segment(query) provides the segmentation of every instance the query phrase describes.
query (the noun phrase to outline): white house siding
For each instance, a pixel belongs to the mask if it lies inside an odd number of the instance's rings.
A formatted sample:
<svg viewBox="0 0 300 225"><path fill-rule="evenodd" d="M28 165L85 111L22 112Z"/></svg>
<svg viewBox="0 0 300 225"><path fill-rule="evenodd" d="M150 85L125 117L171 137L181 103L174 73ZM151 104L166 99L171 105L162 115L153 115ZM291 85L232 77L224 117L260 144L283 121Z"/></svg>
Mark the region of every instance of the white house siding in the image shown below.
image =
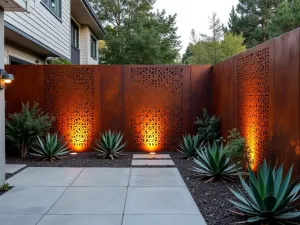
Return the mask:
<svg viewBox="0 0 300 225"><path fill-rule="evenodd" d="M41 58L37 55L29 51L19 47L14 46L16 45L5 44L4 51L4 64L10 64L9 60L9 56L12 56L30 63L32 64L45 64L45 62L43 58ZM38 60L38 63L37 62Z"/></svg>
<svg viewBox="0 0 300 225"><path fill-rule="evenodd" d="M16 27L34 38L55 51L65 58L69 59L71 58L70 35L70 0L62 0L62 14L61 21L56 18L42 3L32 4L30 11L32 13L20 12L5 12L5 21Z"/></svg>
<svg viewBox="0 0 300 225"><path fill-rule="evenodd" d="M80 29L80 44L79 42L80 48L80 63L83 64L88 64L93 65L98 64L98 61L91 57L91 36L92 34L88 27L89 26L82 26ZM96 57L98 60L98 53L97 51L97 57Z"/></svg>

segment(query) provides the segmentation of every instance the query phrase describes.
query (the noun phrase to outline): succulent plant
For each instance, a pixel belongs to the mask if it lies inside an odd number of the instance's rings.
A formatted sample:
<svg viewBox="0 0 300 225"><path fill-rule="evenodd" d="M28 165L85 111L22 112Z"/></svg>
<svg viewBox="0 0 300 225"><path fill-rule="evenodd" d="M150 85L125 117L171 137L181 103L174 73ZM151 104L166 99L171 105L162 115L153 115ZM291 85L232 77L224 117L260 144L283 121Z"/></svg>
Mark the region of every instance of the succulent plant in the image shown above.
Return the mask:
<svg viewBox="0 0 300 225"><path fill-rule="evenodd" d="M122 156L122 152L123 152L125 147L127 143L128 142L122 143L123 139L123 133L119 132L110 131L105 132L99 135L101 136L95 141L96 147L94 147L94 149L99 152L98 158L109 158L113 159Z"/></svg>
<svg viewBox="0 0 300 225"><path fill-rule="evenodd" d="M189 135L184 135L182 140L180 144L179 143L179 147L177 150L183 154L184 154L184 157L188 159L188 160L194 158L197 154L197 149L202 149L203 147L203 142L200 144L199 145L200 139L198 135L193 135L187 134Z"/></svg>
<svg viewBox="0 0 300 225"><path fill-rule="evenodd" d="M196 166L192 167L191 171L192 170L198 173L199 177L208 178L206 182L210 182L216 179L220 179L224 181L231 181L235 176L238 177L238 169L240 169L239 164L231 164L230 161L231 161L229 157L227 157L223 151L223 143L218 144L215 140L212 145L207 144L202 151L197 150L198 155L194 160Z"/></svg>
<svg viewBox="0 0 300 225"><path fill-rule="evenodd" d="M4 183L2 187L0 187L0 191L6 192L10 190L11 188L9 184L8 183Z"/></svg>
<svg viewBox="0 0 300 225"><path fill-rule="evenodd" d="M232 211L230 212L249 217L246 223L258 223L267 225L280 224L300 224L298 223L294 223L290 220L300 216L300 212L292 212L297 206L296 201L300 198L299 193L300 189L299 178L290 183L293 167L290 168L283 180L283 168L282 164L277 170L275 165L273 170L269 164L268 166L265 160L263 165L258 167L257 176L256 176L249 166L248 170L250 186L240 175L240 180L245 192L248 196L246 197L242 191L237 191L230 189L238 200L239 201L229 200L240 212Z"/></svg>
<svg viewBox="0 0 300 225"><path fill-rule="evenodd" d="M53 134L47 133L45 139L46 140L44 140L39 137L37 139L37 144L31 148L34 150L30 154L39 157L43 160L49 160L52 162L57 159L61 159L62 157L66 155L70 152L66 142L64 141L62 137L58 139L58 135L57 133Z"/></svg>

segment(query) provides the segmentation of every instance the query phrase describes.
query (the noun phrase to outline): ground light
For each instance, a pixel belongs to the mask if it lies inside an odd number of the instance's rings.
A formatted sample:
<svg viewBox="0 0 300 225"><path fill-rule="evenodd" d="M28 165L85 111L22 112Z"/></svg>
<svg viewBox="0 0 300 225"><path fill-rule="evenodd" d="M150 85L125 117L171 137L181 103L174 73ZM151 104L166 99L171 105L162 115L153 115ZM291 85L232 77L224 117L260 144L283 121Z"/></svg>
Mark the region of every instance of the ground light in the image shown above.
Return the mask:
<svg viewBox="0 0 300 225"><path fill-rule="evenodd" d="M151 152L148 154L152 155L156 155L156 153L155 152Z"/></svg>
<svg viewBox="0 0 300 225"><path fill-rule="evenodd" d="M72 152L69 154L73 155L77 155L79 153L75 152Z"/></svg>

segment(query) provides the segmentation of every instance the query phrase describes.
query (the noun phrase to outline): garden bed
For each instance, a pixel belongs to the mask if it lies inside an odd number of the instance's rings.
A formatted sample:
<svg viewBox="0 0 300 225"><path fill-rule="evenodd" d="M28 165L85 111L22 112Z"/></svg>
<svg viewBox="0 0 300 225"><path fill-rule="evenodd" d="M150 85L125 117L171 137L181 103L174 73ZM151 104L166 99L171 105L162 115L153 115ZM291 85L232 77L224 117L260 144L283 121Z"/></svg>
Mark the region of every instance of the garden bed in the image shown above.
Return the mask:
<svg viewBox="0 0 300 225"><path fill-rule="evenodd" d="M226 225L247 220L248 219L236 215L227 210L237 211L227 199L233 199L234 197L229 188L242 190L239 180L232 182L225 183L221 181L217 181L209 183L203 183L206 181L195 179L196 173L190 170L191 166L195 166L192 160L186 160L182 158L180 153L175 152L170 154L173 160L191 193L197 205L207 224L208 225ZM300 219L296 220L296 224L300 224ZM300 211L300 208L297 210Z"/></svg>
<svg viewBox="0 0 300 225"><path fill-rule="evenodd" d="M237 187L241 188L238 180L234 182L230 183L224 183L221 181L217 181L205 184L203 180L195 179L196 173L190 170L191 166L195 166L192 160L186 160L181 158L182 155L179 153L171 153L172 158L179 171L191 193L197 205L207 224L208 225L225 225L232 224L243 220L243 218L239 217L228 211L228 209L234 209L231 204L226 200L232 198L232 194L229 189L229 187L235 189Z"/></svg>
<svg viewBox="0 0 300 225"><path fill-rule="evenodd" d="M70 155L59 160L56 160L52 162L48 161L41 161L34 157L28 156L27 158L13 157L7 157L6 162L10 164L27 164L28 167L131 167L131 164L133 153L129 152L124 153L127 155L121 157L114 160L108 159L100 159L96 158L97 154L96 152L83 152L76 155Z"/></svg>

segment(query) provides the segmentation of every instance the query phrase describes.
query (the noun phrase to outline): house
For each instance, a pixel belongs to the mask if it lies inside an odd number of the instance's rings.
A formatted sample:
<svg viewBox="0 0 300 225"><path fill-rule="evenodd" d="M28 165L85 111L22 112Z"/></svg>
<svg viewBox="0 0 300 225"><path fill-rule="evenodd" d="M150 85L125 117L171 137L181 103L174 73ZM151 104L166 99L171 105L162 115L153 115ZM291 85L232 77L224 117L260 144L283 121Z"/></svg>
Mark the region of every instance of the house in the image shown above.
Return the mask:
<svg viewBox="0 0 300 225"><path fill-rule="evenodd" d="M10 12L6 11L4 15L5 35L4 64L47 64L48 57L60 57L64 59L69 60L74 64L98 64L98 41L104 38L105 32L97 18L91 6L87 0L18 0L19 4L24 4L23 8L25 8L27 12Z"/></svg>

